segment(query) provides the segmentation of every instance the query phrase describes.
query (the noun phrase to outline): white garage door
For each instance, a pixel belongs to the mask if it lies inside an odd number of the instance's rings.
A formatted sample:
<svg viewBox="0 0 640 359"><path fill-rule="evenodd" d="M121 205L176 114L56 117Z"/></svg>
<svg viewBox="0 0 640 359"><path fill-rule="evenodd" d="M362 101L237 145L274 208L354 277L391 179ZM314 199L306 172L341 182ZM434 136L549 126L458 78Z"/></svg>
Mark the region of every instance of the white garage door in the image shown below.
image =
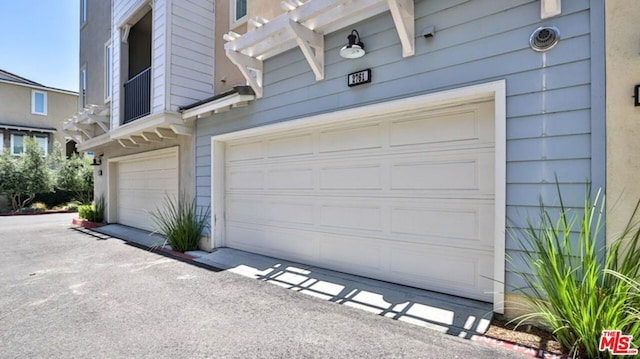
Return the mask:
<svg viewBox="0 0 640 359"><path fill-rule="evenodd" d="M155 229L151 213L164 204L165 194L175 196L178 192L178 149L176 147L166 150L153 151L140 155L135 155L133 159L118 161L117 166L117 217L119 223L151 231Z"/></svg>
<svg viewBox="0 0 640 359"><path fill-rule="evenodd" d="M226 242L227 246L374 278L492 302L494 229L494 116L493 101L427 111L412 111L315 127L308 127L226 142Z"/></svg>

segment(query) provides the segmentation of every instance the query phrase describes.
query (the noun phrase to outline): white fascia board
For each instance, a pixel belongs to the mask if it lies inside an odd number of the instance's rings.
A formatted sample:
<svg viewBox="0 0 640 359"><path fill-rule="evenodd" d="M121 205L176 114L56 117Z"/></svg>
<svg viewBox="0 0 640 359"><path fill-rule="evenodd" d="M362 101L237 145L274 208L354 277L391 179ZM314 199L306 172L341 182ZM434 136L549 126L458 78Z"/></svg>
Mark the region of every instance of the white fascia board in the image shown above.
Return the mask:
<svg viewBox="0 0 640 359"><path fill-rule="evenodd" d="M143 118L139 119L127 124L120 126L109 133L112 140L114 140L127 138L133 135L140 135L144 132L151 132L160 127L168 127L175 124L180 125L185 124L180 114L175 112L162 112L160 113L152 114Z"/></svg>
<svg viewBox="0 0 640 359"><path fill-rule="evenodd" d="M25 87L29 88L43 91L59 93L68 95L79 96L78 92L75 92L61 89L57 89L44 86L39 86L21 83L5 80L0 80L0 83L2 83L19 86Z"/></svg>
<svg viewBox="0 0 640 359"><path fill-rule="evenodd" d="M33 127L27 127L10 125L0 124L0 129L6 129L20 131L38 132L45 133L54 133L57 131L54 129L49 129Z"/></svg>
<svg viewBox="0 0 640 359"><path fill-rule="evenodd" d="M182 113L182 117L184 120L188 120L196 118L201 115L211 112L237 104L254 100L257 97L254 95L243 95L237 93L206 103L190 109L186 110Z"/></svg>

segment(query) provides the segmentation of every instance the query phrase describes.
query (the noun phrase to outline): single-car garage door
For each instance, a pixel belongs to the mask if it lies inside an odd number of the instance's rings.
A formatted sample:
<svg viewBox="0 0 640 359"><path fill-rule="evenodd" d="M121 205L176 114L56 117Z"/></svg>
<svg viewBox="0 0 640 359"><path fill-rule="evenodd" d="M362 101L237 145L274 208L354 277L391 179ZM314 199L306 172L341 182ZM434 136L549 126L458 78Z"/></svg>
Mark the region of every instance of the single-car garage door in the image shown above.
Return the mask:
<svg viewBox="0 0 640 359"><path fill-rule="evenodd" d="M154 226L152 217L150 213L163 205L166 195L175 196L178 192L178 147L169 148L130 156L130 159L123 159L117 162L117 218L119 223L152 231Z"/></svg>
<svg viewBox="0 0 640 359"><path fill-rule="evenodd" d="M491 101L429 110L421 109L354 120L346 120L322 126L296 128L228 141L225 145L225 170L226 246L379 279L492 302L494 249L494 105Z"/></svg>

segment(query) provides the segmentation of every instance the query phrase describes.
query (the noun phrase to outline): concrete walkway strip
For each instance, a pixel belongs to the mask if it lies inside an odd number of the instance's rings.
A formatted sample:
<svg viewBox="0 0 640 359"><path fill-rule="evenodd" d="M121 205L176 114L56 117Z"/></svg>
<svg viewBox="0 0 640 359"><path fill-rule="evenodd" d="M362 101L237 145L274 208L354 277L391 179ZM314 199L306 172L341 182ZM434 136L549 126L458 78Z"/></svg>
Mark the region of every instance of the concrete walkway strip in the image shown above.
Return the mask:
<svg viewBox="0 0 640 359"><path fill-rule="evenodd" d="M247 277L260 280L321 299L364 310L382 316L433 329L440 332L464 338L470 338L476 334L482 334L487 330L493 315L492 304L371 279L288 261L227 248L220 248L211 253L199 251L186 252L199 264L209 266L217 270L221 269ZM161 246L164 242L164 237L146 231L116 224L112 224L95 229L95 231L149 248Z"/></svg>

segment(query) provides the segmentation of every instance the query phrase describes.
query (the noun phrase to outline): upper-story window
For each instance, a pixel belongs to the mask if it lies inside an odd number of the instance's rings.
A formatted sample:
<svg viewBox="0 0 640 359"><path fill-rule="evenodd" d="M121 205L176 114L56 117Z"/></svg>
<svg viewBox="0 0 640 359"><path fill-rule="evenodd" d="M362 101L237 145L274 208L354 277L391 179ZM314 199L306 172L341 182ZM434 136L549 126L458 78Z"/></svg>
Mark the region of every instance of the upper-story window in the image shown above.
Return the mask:
<svg viewBox="0 0 640 359"><path fill-rule="evenodd" d="M111 85L112 77L112 44L110 39L105 45L104 62L105 60L104 67L104 85L105 103L111 101L112 91Z"/></svg>
<svg viewBox="0 0 640 359"><path fill-rule="evenodd" d="M80 100L81 108L82 108L86 107L87 103L86 93L87 87L87 76L86 65L81 69L80 76Z"/></svg>
<svg viewBox="0 0 640 359"><path fill-rule="evenodd" d="M230 6L231 14L231 24L233 25L246 19L247 13L247 0L230 0L231 2Z"/></svg>
<svg viewBox="0 0 640 359"><path fill-rule="evenodd" d="M47 115L47 93L42 91L32 90L32 114Z"/></svg>
<svg viewBox="0 0 640 359"><path fill-rule="evenodd" d="M87 22L87 0L80 0L80 24L83 25Z"/></svg>
<svg viewBox="0 0 640 359"><path fill-rule="evenodd" d="M27 135L17 134L11 134L10 153L17 156L22 155L25 150L24 139ZM42 150L45 156L48 154L48 136L34 136L33 138L35 139L38 145Z"/></svg>

